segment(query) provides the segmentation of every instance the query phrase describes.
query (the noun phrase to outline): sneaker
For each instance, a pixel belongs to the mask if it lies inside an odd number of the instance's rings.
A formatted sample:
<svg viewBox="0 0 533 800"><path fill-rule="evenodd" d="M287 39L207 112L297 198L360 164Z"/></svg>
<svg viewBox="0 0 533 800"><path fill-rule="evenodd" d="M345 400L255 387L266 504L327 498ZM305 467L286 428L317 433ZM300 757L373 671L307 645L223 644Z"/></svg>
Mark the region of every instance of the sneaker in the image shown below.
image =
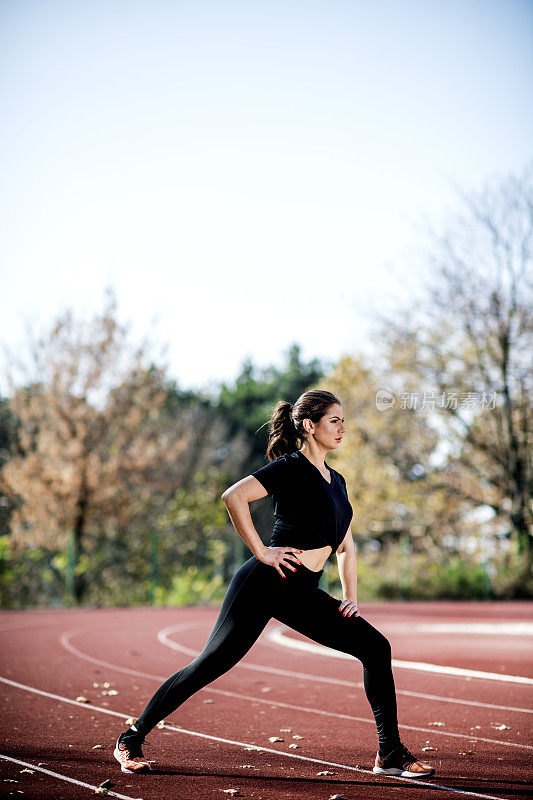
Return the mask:
<svg viewBox="0 0 533 800"><path fill-rule="evenodd" d="M126 736L126 732L123 732L117 740L114 752L114 756L121 765L121 771L125 773L133 773L144 772L152 769L150 762L143 758L141 746L144 740L142 737Z"/></svg>
<svg viewBox="0 0 533 800"><path fill-rule="evenodd" d="M435 774L435 769L426 763L418 761L414 755L402 744L402 747L393 751L387 757L380 757L379 750L376 756L375 765L373 769L374 773L416 778L431 776Z"/></svg>

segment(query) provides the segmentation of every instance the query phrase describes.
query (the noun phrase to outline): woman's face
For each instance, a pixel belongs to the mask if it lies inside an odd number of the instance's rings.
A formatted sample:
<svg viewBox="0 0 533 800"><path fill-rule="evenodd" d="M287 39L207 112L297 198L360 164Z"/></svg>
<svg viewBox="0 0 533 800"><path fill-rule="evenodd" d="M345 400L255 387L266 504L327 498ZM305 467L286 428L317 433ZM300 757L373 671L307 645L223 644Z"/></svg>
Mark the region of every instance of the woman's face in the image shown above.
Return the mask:
<svg viewBox="0 0 533 800"><path fill-rule="evenodd" d="M342 408L340 404L333 404L328 410L314 426L313 437L317 443L328 450L337 449L340 445L343 436L346 430L342 413Z"/></svg>

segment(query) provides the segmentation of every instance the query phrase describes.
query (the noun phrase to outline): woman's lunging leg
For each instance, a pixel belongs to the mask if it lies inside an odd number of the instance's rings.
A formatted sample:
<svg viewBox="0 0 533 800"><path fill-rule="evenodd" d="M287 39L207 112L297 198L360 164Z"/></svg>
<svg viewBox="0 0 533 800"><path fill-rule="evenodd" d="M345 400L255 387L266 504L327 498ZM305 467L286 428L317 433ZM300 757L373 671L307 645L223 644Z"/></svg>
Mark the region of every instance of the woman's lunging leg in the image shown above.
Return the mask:
<svg viewBox="0 0 533 800"><path fill-rule="evenodd" d="M373 713L377 729L380 755L387 755L401 744L398 728L396 695L391 663L391 649L389 640L362 617L344 617L338 609L341 601L321 589L317 588L290 608L275 611L274 616L282 622L321 644L355 656L363 665L363 677L365 692Z"/></svg>
<svg viewBox="0 0 533 800"><path fill-rule="evenodd" d="M135 728L143 737L162 720L171 713L193 694L233 667L246 653L258 638L270 618L265 601L265 590L258 578L256 567L260 562L252 558L245 562L233 577L226 593L219 615L202 652L190 663L169 677L157 690L135 723Z"/></svg>

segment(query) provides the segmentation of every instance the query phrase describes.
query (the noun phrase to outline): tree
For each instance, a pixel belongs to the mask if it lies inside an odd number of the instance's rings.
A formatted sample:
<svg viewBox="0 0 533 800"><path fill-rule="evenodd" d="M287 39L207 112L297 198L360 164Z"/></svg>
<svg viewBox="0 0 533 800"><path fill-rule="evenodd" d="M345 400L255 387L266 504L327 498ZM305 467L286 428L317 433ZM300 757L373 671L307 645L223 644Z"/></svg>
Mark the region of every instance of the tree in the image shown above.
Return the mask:
<svg viewBox="0 0 533 800"><path fill-rule="evenodd" d="M389 379L399 389L408 380L420 399L431 397L435 407L434 421L448 447L433 487L465 501L472 508L484 505L492 508L496 519L507 524L523 556L523 581L531 576L533 564L532 433L533 272L532 265L533 200L533 164L518 178L511 176L470 196L461 195L466 207L443 236L434 234L422 301L394 316L381 317L378 321L383 360L389 364Z"/></svg>
<svg viewBox="0 0 533 800"><path fill-rule="evenodd" d="M258 370L250 359L246 359L232 388L223 382L220 389L219 400L219 408L230 424L230 432L245 431L252 447L251 460L252 470L263 465L268 436L265 422L269 419L275 404L282 398L294 402L305 390L318 383L324 373L324 368L316 358L307 363L301 361L300 345L294 344L286 351L285 364L280 368L271 366Z"/></svg>
<svg viewBox="0 0 533 800"><path fill-rule="evenodd" d="M18 502L11 518L11 542L15 549L42 546L56 552L71 544L77 568L73 577L73 594L78 603L87 590L87 571L79 559L99 555L95 543L103 531L109 539L125 531L132 520L142 518L148 525L157 511L159 498L174 492L183 476L181 457L193 433L186 416L177 425L175 417L170 425L165 371L148 363L144 349L133 350L127 343L127 330L115 321L115 300L109 296L105 310L88 324L75 321L68 311L47 334L30 340L31 361L26 367L23 386L14 387L10 405L17 421L17 449L3 467L0 477L3 492Z"/></svg>

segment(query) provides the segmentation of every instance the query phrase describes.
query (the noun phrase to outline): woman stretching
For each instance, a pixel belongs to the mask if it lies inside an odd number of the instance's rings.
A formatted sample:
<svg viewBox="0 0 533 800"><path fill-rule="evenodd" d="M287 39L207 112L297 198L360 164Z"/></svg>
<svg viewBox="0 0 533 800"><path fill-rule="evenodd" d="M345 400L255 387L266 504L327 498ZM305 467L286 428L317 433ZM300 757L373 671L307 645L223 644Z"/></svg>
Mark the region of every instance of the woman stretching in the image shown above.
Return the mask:
<svg viewBox="0 0 533 800"><path fill-rule="evenodd" d="M395 687L391 666L391 649L388 639L361 616L357 603L356 555L350 524L353 514L348 498L344 477L324 461L326 452L339 448L345 429L340 400L327 390L310 390L301 395L294 405L281 401L276 405L271 419L267 453L269 463L229 487L222 496L234 528L254 554L237 570L230 583L217 620L201 653L190 663L164 681L134 724L119 736L114 753L124 773L150 770L150 764L143 757L141 746L147 734L192 695L237 664L249 650L272 617L321 644L352 655L362 662L365 692L375 719L379 746L373 771L380 774L420 777L432 776L435 771L430 765L419 761L401 742L398 729ZM248 503L268 495L274 500L275 521L270 546L263 544L252 522ZM325 562L332 552L336 552L343 592L342 602L318 587Z"/></svg>

